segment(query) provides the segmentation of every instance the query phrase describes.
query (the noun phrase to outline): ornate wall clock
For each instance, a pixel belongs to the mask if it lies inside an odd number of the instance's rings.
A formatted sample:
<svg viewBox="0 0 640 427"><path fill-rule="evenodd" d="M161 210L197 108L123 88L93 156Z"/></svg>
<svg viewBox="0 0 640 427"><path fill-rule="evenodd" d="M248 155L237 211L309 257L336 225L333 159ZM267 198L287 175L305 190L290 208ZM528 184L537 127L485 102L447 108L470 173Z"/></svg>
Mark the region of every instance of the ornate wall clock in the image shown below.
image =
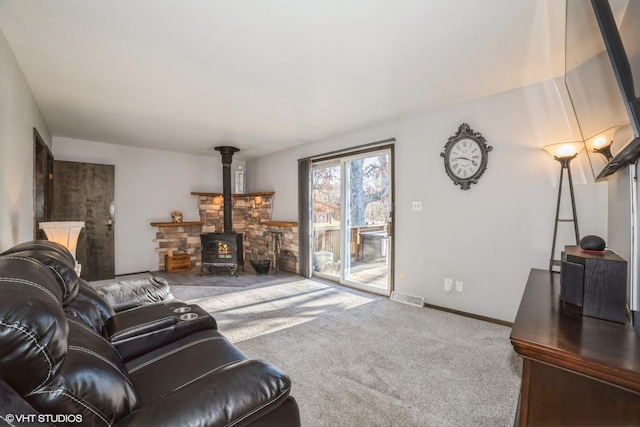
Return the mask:
<svg viewBox="0 0 640 427"><path fill-rule="evenodd" d="M492 150L492 147L486 144L486 140L481 133L473 131L468 124L464 123L459 126L457 133L450 138L445 145L444 150L440 155L444 158L445 171L453 181L455 185L460 185L461 190L468 190L471 184L476 184L486 169L488 160L488 152Z"/></svg>

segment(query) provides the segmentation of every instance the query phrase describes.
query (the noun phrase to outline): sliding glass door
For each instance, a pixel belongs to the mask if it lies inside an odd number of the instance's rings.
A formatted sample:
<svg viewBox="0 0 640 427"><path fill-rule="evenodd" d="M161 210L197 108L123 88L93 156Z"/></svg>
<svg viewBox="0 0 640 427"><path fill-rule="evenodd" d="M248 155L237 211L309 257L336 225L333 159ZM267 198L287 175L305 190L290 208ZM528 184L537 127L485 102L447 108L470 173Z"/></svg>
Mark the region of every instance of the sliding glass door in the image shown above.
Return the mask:
<svg viewBox="0 0 640 427"><path fill-rule="evenodd" d="M312 180L313 234L312 257L312 275L336 281L343 284L386 295L391 293L391 273L392 247L391 243L392 191L391 149L385 148L312 163Z"/></svg>

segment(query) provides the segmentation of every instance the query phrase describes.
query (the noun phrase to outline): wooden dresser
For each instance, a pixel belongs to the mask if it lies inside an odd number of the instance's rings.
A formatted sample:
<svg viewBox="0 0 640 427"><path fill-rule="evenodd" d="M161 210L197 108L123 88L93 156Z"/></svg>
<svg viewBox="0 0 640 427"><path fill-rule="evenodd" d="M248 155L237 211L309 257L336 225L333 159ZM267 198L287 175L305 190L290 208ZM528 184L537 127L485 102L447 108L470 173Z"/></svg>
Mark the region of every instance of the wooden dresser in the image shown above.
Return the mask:
<svg viewBox="0 0 640 427"><path fill-rule="evenodd" d="M563 303L559 298L560 286L560 274L534 268L530 274L511 334L511 341L515 350L523 359L522 381L516 423L523 426L610 425L640 425L640 337L631 326L583 316L572 306Z"/></svg>

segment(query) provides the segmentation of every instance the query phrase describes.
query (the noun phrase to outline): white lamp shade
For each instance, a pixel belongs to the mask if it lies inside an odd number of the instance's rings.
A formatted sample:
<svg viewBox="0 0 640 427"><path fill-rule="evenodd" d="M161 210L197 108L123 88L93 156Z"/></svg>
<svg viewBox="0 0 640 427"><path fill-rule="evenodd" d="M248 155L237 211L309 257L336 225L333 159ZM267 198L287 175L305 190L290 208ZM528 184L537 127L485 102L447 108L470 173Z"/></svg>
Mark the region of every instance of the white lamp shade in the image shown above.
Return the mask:
<svg viewBox="0 0 640 427"><path fill-rule="evenodd" d="M570 141L572 142L567 142L551 144L544 146L543 149L549 153L553 158L560 160L571 159L586 147L582 141Z"/></svg>
<svg viewBox="0 0 640 427"><path fill-rule="evenodd" d="M61 244L69 250L76 260L77 241L80 233L85 224L83 221L64 221L62 222L45 222L39 223L39 227L44 230L45 233L48 240Z"/></svg>
<svg viewBox="0 0 640 427"><path fill-rule="evenodd" d="M618 129L626 123L621 123L616 125L615 125L596 133L585 140L585 144L588 150L592 153L596 149L602 149L608 146L613 142L615 134Z"/></svg>

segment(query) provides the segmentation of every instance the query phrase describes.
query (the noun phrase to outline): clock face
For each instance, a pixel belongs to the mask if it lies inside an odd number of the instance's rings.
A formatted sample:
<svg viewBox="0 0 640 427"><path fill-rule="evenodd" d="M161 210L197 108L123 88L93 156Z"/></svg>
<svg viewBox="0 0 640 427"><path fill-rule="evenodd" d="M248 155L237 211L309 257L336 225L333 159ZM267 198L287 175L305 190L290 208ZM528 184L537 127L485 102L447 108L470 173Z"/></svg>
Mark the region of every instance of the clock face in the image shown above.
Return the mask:
<svg viewBox="0 0 640 427"><path fill-rule="evenodd" d="M465 138L459 140L453 144L449 152L448 161L451 172L456 176L463 179L468 179L475 175L480 169L482 162L483 153L478 143L474 140Z"/></svg>
<svg viewBox="0 0 640 427"><path fill-rule="evenodd" d="M486 139L478 132L473 131L468 124L464 123L459 126L458 132L447 141L444 151L439 155L444 158L444 164L446 173L453 181L454 185L460 185L461 190L468 190L471 184L476 184L487 168L488 158L488 154L493 148L486 144Z"/></svg>

